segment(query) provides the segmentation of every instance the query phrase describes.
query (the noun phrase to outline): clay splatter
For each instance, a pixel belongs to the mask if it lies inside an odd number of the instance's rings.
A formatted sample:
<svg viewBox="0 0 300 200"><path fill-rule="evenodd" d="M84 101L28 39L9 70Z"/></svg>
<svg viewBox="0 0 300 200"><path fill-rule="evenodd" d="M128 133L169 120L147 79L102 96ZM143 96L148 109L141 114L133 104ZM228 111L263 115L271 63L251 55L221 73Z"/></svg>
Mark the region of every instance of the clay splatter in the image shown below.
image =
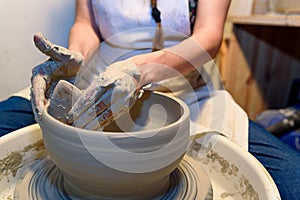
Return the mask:
<svg viewBox="0 0 300 200"><path fill-rule="evenodd" d="M259 200L259 195L250 182L245 176L240 174L238 166L232 164L221 156L216 152L212 150L212 144L209 144L208 147L204 147L202 144L197 142L196 137L192 142L187 154L206 165L210 164L210 170L214 170L222 174L227 178L236 180L235 185L236 191L230 192L232 193L225 192L220 195L220 199L225 199L231 197L238 196L245 200Z"/></svg>
<svg viewBox="0 0 300 200"><path fill-rule="evenodd" d="M18 170L22 167L23 167L26 162L26 160L24 160L25 154L30 151L37 151L35 152L33 160L37 160L46 155L46 151L42 140L40 140L35 143L27 146L22 150L20 151L16 151L12 152L4 158L0 160L0 180L1 182L2 178L8 176L10 173L14 178L16 175Z"/></svg>
<svg viewBox="0 0 300 200"><path fill-rule="evenodd" d="M11 195L7 197L6 200L13 200L13 197Z"/></svg>

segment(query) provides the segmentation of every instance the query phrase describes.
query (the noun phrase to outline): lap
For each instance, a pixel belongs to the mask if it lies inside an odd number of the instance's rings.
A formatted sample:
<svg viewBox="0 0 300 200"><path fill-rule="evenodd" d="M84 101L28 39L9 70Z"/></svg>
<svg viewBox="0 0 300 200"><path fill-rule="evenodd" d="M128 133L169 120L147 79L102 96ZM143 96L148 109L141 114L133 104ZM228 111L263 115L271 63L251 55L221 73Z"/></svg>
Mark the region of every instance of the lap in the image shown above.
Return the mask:
<svg viewBox="0 0 300 200"><path fill-rule="evenodd" d="M278 188L281 195L282 199L298 199L299 195L298 197L300 186L299 187L300 180L300 154L289 146L281 141L276 137L270 133L266 131L260 126L250 120L249 125L249 152L257 158L267 170L270 174L275 182Z"/></svg>
<svg viewBox="0 0 300 200"><path fill-rule="evenodd" d="M0 103L0 136L2 136L6 134L16 130L35 123L34 116L31 105L29 100L25 98L16 96L13 96L1 102Z"/></svg>
<svg viewBox="0 0 300 200"><path fill-rule="evenodd" d="M300 178L300 154L296 151L265 130L254 122L250 121L249 124L249 152L257 158L268 171L274 180L283 199L297 199L298 195ZM14 96L0 102L0 136L4 135L8 133L23 127L36 123L30 102L28 99L20 97Z"/></svg>

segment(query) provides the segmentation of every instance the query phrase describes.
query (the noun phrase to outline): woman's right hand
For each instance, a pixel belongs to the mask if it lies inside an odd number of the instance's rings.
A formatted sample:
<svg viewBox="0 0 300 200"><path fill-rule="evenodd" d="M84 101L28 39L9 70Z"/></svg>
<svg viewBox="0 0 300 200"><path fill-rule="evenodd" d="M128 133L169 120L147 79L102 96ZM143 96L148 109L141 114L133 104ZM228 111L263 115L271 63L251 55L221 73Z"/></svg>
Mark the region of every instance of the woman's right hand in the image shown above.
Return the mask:
<svg viewBox="0 0 300 200"><path fill-rule="evenodd" d="M62 79L71 81L70 80L74 79L79 69L83 63L83 57L80 53L76 53L69 50L61 46L56 45L51 42L44 37L42 33L38 33L34 35L34 43L37 48L43 53L49 57L49 59L38 65L34 67L32 71L31 84L31 102L36 120L39 121L42 114L43 109L54 89L58 81Z"/></svg>

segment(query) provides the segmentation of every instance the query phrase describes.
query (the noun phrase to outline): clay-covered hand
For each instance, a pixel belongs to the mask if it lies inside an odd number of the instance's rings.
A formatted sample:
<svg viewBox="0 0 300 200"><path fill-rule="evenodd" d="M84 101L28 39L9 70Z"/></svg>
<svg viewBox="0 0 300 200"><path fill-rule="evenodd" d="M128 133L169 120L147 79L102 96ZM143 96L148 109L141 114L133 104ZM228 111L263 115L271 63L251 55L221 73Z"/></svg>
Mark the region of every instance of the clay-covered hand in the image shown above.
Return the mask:
<svg viewBox="0 0 300 200"><path fill-rule="evenodd" d="M128 60L114 63L106 68L104 72L100 73L97 79L86 89L82 91L82 93L72 106L64 121L77 127L92 130L101 130L130 109L137 99L141 91L139 85L140 74L135 64L134 64Z"/></svg>
<svg viewBox="0 0 300 200"><path fill-rule="evenodd" d="M43 110L46 103L58 81L62 79L71 81L75 76L83 62L83 57L80 53L76 53L69 50L61 46L56 45L51 42L44 37L42 33L38 33L34 35L34 44L41 52L50 57L49 59L33 68L32 72L31 83L31 101L36 120L39 121Z"/></svg>

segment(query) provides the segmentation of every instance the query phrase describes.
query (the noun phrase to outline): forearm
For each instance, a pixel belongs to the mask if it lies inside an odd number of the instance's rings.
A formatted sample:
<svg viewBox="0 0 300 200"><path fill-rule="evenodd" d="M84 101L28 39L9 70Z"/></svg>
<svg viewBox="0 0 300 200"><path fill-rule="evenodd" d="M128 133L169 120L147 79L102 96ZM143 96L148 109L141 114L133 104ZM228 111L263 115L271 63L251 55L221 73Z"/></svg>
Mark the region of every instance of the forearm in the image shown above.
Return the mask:
<svg viewBox="0 0 300 200"><path fill-rule="evenodd" d="M164 64L172 68L178 72L185 75L195 69L202 66L206 63L214 58L219 50L222 39L223 32L220 28L212 29L208 28L210 27L206 27L193 33L194 34L180 43L174 46L163 50L165 52L162 60Z"/></svg>
<svg viewBox="0 0 300 200"><path fill-rule="evenodd" d="M98 36L94 30L89 24L82 22L75 22L73 26L70 31L69 38L69 49L75 52L79 52L80 53L85 57L87 56L89 52L98 46L100 42L100 40Z"/></svg>
<svg viewBox="0 0 300 200"><path fill-rule="evenodd" d="M193 33L190 37L173 47L156 52L134 57L132 60L136 63L141 74L142 83L146 84L163 80L179 74L186 74L195 69L195 67L200 67L216 56L221 44L223 34L223 30L228 8L231 0L212 0L208 1L204 0L199 0L198 3L197 15Z"/></svg>
<svg viewBox="0 0 300 200"><path fill-rule="evenodd" d="M90 51L97 47L99 45L100 41L99 37L95 23L91 4L90 0L77 0L76 3L76 16L74 24L71 29L70 31L69 38L69 49L73 51L81 53L84 57L86 57Z"/></svg>
<svg viewBox="0 0 300 200"><path fill-rule="evenodd" d="M210 32L211 37L207 37L208 33L203 31L203 33L199 32L202 36L196 35L198 36L193 35L180 43L172 47L164 49L159 51L133 57L132 60L138 67L138 68L141 73L141 83L145 85L149 83L156 82L181 74L185 75L199 67L203 66L207 62L215 57L215 56L218 51L222 38L222 34L214 35Z"/></svg>

